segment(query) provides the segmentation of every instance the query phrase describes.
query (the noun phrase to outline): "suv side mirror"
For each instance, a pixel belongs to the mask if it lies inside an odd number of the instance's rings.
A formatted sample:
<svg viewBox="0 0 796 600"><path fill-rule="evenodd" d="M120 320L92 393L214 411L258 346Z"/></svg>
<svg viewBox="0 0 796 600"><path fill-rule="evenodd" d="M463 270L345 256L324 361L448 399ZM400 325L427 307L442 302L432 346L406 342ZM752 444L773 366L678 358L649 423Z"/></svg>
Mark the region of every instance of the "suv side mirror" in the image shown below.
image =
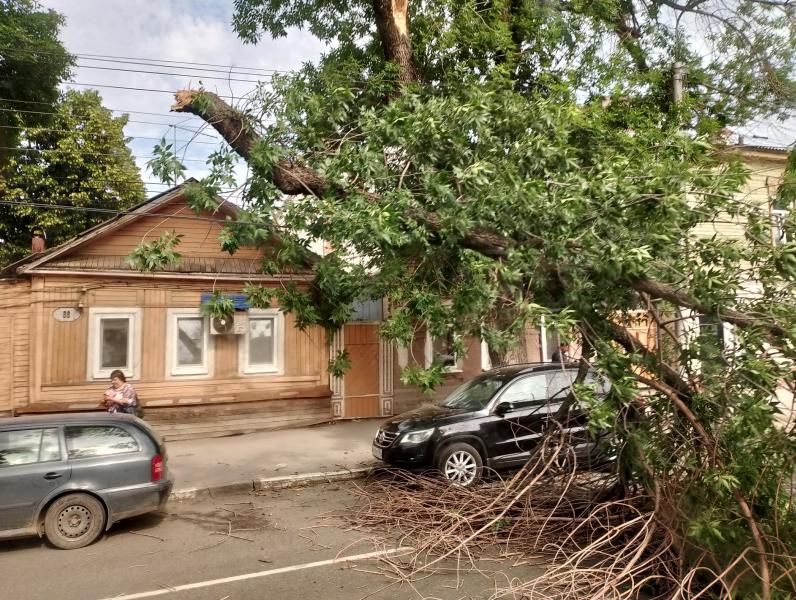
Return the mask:
<svg viewBox="0 0 796 600"><path fill-rule="evenodd" d="M500 402L496 407L494 412L499 416L503 416L508 413L513 411L516 408L513 402L504 401L506 402Z"/></svg>

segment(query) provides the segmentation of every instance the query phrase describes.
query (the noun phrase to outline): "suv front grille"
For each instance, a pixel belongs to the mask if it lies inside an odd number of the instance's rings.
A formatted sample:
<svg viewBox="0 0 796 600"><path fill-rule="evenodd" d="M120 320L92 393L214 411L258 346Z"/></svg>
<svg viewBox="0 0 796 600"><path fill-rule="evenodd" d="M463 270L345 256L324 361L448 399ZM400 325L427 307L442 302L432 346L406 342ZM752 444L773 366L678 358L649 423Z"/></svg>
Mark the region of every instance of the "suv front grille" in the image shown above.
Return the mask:
<svg viewBox="0 0 796 600"><path fill-rule="evenodd" d="M395 440L398 436L398 432L388 432L382 429L379 429L374 440L375 445L381 448L386 448L390 446Z"/></svg>

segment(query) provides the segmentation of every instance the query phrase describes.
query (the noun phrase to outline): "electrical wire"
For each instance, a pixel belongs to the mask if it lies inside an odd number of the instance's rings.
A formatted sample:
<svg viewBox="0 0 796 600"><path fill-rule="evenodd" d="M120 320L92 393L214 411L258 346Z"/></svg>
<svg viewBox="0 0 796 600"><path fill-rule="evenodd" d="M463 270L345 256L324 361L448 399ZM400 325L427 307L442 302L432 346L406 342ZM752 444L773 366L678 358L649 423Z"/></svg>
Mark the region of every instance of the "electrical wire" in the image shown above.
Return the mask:
<svg viewBox="0 0 796 600"><path fill-rule="evenodd" d="M127 124L132 123L153 125L157 125L169 128L175 128L214 139L221 139L214 135L211 135L203 131L207 126L203 125L201 129L196 129L173 123L164 123L131 119L128 119ZM4 108L0 108L0 112L30 114L51 115L56 116L62 114L57 112L47 111L35 111L18 109ZM77 115L86 117L89 115ZM186 121L186 119L182 119L180 122Z"/></svg>
<svg viewBox="0 0 796 600"><path fill-rule="evenodd" d="M238 82L257 84L263 81L259 79L252 80L250 79L244 79L229 77L222 77L210 75L206 75L191 73L180 73L160 71L156 71L137 69L131 69L115 67L109 67L85 65L79 65L75 68L82 69L90 69L111 71L118 72L126 72L148 74L154 74L179 77L187 77L191 78ZM270 78L273 75L263 75L262 77Z"/></svg>
<svg viewBox="0 0 796 600"><path fill-rule="evenodd" d="M91 181L107 184L115 184L121 186L128 186L136 184L140 182L145 186L162 186L173 187L174 184L160 181L146 181L132 178L126 179L119 178L113 179L91 176ZM57 181L71 182L78 183L82 179L74 177L52 176L44 173L41 177L42 181L52 180ZM236 191L240 188L223 188L218 191L226 193Z"/></svg>
<svg viewBox="0 0 796 600"><path fill-rule="evenodd" d="M238 69L255 71L282 73L291 73L295 71L288 71L255 67L249 67L209 63L186 61L178 61L165 59L134 57L86 53L75 53L71 56L91 60L112 62L131 61L158 62L179 65L191 65L211 67L216 67L226 69ZM7 46L3 46L0 50L23 52L37 55L41 54L55 56L62 56L61 53L43 51L38 49L29 49Z"/></svg>
<svg viewBox="0 0 796 600"><path fill-rule="evenodd" d="M119 112L131 114L139 114L179 119L183 118L182 115L166 113L161 113L141 111L122 109L114 109L106 107L102 107L113 112ZM25 104L34 104L39 105L52 106L52 102L13 99L0 97L0 102L9 102ZM15 112L30 112L18 108ZM43 112L39 114L59 114L52 112Z"/></svg>
<svg viewBox="0 0 796 600"><path fill-rule="evenodd" d="M111 214L115 216L122 216L135 214L141 217L156 218L162 220L177 219L227 224L231 222L225 218L214 218L175 214L153 213L139 213L134 210L123 210L55 204L50 204L26 200L20 201L14 201L0 200L0 206L19 206L55 210L61 210L96 213L101 214Z"/></svg>
<svg viewBox="0 0 796 600"><path fill-rule="evenodd" d="M54 152L67 153L67 151L60 149L46 149L17 147L10 147L0 146L0 150L27 152L36 152L41 153ZM120 154L108 153L104 153L81 151L77 153L84 156L103 156L118 157ZM202 162L206 162L207 159L203 159L181 158L180 161ZM154 159L159 157L151 156L142 156L131 154L132 158L143 159Z"/></svg>
<svg viewBox="0 0 796 600"><path fill-rule="evenodd" d="M158 93L175 94L175 90L170 90L154 88L147 88L109 84L90 83L86 83L68 80L61 82L66 85L76 85L93 88L100 88L119 89L131 91L136 91ZM242 96L215 94L221 98L235 100L240 100Z"/></svg>
<svg viewBox="0 0 796 600"><path fill-rule="evenodd" d="M60 129L44 128L36 127L36 131L44 131L56 133L74 134L79 133L83 135L88 135L99 136L106 135L100 132L73 131ZM219 142L209 142L194 140L185 140L181 139L175 140L166 140L176 144L183 143L188 144L211 145L216 146L222 141L219 137ZM126 138L131 138L136 139L161 141L163 137L153 137L132 135L122 134ZM20 126L0 125L0 129L6 129L27 130L31 128Z"/></svg>

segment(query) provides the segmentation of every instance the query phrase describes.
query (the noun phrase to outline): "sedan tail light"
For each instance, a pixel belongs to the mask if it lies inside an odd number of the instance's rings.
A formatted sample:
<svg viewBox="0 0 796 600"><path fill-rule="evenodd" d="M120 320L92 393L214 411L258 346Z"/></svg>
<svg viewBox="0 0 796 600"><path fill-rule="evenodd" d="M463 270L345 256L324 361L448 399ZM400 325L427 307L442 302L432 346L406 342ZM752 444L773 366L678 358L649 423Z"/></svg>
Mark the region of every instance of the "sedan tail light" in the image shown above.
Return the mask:
<svg viewBox="0 0 796 600"><path fill-rule="evenodd" d="M162 479L165 472L165 465L162 455L155 455L151 461L151 481L154 482L160 481Z"/></svg>

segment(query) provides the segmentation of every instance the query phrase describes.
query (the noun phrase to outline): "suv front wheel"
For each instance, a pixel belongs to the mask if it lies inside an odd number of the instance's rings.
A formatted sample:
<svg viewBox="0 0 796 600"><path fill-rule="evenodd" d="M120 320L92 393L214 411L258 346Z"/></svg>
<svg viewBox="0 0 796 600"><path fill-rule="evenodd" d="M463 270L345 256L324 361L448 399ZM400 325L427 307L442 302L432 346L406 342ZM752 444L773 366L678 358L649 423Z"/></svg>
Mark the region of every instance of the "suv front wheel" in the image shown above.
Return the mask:
<svg viewBox="0 0 796 600"><path fill-rule="evenodd" d="M437 461L437 468L445 478L455 485L466 487L470 486L480 479L483 469L482 459L478 451L472 446L466 443L461 442L451 444L443 449Z"/></svg>

